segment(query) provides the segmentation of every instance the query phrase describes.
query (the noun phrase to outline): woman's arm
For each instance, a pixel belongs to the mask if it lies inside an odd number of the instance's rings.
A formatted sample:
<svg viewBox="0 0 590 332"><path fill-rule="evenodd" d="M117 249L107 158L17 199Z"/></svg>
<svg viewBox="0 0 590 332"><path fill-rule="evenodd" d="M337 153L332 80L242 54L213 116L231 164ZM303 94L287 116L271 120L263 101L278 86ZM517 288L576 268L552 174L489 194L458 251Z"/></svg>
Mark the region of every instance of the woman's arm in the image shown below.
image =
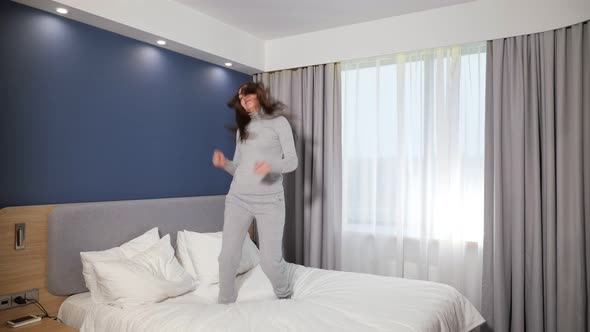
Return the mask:
<svg viewBox="0 0 590 332"><path fill-rule="evenodd" d="M239 136L239 131L240 130L236 131L236 145L233 160L226 159L226 162L224 168L227 172L233 176L238 166L240 161Z"/></svg>
<svg viewBox="0 0 590 332"><path fill-rule="evenodd" d="M298 158L296 153L292 131L291 127L286 118L281 116L282 117L277 118L277 124L276 128L282 149L283 153L283 159L273 161L269 161L271 168L270 172L275 173L288 173L294 171L298 165Z"/></svg>

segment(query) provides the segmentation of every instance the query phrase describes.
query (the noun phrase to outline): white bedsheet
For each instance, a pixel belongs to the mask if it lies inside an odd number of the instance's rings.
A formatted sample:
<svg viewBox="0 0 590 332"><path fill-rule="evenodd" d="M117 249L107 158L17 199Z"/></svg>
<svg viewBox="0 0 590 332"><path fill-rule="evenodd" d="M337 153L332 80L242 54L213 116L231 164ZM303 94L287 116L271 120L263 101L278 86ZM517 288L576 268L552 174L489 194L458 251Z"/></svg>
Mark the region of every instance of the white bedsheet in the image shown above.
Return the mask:
<svg viewBox="0 0 590 332"><path fill-rule="evenodd" d="M87 332L118 331L122 332L205 331L359 331L380 331L451 332L468 331L485 322L482 317L468 300L452 287L436 283L363 274L331 271L295 266L294 294L291 300L278 300L274 298L270 284L258 266L240 279L241 286L237 303L229 305L215 304L218 286L199 287L195 292L157 304L121 309L107 305L94 305L87 315L81 330Z"/></svg>
<svg viewBox="0 0 590 332"><path fill-rule="evenodd" d="M80 329L83 323L85 317L87 313L91 308L94 304L94 303L89 292L84 293L73 295L67 298L62 304L59 309L57 317L67 325L75 328Z"/></svg>
<svg viewBox="0 0 590 332"><path fill-rule="evenodd" d="M247 301L271 300L275 299L271 284L262 271L258 266L247 273L237 276L237 282L240 288L238 302ZM86 292L69 296L62 304L59 309L57 317L67 325L79 329L82 327L86 314L91 310L92 306L96 305L91 296L90 292ZM216 303L219 289L217 284L206 287L199 287L193 292L184 296L168 300L168 302L195 303L210 304Z"/></svg>

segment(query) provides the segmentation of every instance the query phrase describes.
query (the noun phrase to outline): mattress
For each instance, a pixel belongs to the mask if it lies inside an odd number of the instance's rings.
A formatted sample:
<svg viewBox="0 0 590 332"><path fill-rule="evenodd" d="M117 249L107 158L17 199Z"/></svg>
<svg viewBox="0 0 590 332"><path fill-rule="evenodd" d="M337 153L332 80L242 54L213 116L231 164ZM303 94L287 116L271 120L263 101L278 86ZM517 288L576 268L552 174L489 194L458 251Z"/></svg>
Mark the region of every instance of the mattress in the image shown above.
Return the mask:
<svg viewBox="0 0 590 332"><path fill-rule="evenodd" d="M462 295L452 287L437 283L356 273L331 271L298 266L294 266L294 292L291 299L279 300L274 297L270 283L259 266L238 279L240 289L237 303L227 305L216 304L218 285L199 287L194 292L156 304L137 306L123 309L103 304L89 307L81 329L82 332L119 331L123 332L202 331L353 331L381 331L450 332L469 331L484 323L483 318L472 304Z"/></svg>

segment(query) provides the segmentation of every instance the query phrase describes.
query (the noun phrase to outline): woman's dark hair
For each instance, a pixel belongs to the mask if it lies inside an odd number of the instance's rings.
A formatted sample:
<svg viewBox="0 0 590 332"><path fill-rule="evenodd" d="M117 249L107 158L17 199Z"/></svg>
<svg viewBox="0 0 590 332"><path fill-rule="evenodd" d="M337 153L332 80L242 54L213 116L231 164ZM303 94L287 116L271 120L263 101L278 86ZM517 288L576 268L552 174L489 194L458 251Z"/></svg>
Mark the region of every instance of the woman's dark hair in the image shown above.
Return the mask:
<svg viewBox="0 0 590 332"><path fill-rule="evenodd" d="M269 97L269 94L262 83L247 82L241 86L227 104L230 108L234 109L235 113L236 127L232 126L227 129L234 131L238 130L240 135L240 140L243 141L249 137L246 128L251 119L249 113L242 107L239 96L241 92L242 95L256 94L265 116L275 117L281 115L285 115L281 113L285 109L285 105L279 101L274 100Z"/></svg>

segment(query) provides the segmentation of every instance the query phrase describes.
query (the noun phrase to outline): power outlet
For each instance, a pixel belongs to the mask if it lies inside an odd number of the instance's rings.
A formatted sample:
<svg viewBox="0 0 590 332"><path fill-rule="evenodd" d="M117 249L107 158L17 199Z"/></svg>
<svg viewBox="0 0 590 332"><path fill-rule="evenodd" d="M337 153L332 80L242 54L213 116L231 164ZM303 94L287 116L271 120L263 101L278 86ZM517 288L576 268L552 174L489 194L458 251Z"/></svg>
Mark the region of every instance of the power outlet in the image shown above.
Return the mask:
<svg viewBox="0 0 590 332"><path fill-rule="evenodd" d="M0 296L0 310L2 310L7 309L11 307L11 297L9 296Z"/></svg>
<svg viewBox="0 0 590 332"><path fill-rule="evenodd" d="M13 307L22 306L27 304L26 302L22 304L17 303L16 300L19 297L23 298L21 299L26 299L26 292L18 292L20 293L15 293L11 294L11 306Z"/></svg>
<svg viewBox="0 0 590 332"><path fill-rule="evenodd" d="M26 291L26 299L29 300L34 300L39 301L39 291L36 287L35 289L33 289Z"/></svg>
<svg viewBox="0 0 590 332"><path fill-rule="evenodd" d="M39 288L35 288L10 294L4 294L0 295L0 310L3 310L15 307L27 305L33 303L30 301L35 300L39 301ZM23 304L19 304L14 301L19 297L21 297L27 301Z"/></svg>

